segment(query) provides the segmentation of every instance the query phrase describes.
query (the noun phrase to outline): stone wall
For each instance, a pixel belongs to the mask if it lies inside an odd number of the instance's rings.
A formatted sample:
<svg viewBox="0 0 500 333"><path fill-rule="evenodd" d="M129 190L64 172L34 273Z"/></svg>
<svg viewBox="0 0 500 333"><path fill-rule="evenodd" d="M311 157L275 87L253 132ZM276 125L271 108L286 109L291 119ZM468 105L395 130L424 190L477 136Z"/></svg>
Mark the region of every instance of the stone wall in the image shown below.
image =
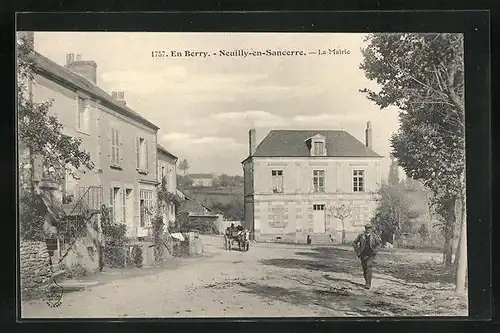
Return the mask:
<svg viewBox="0 0 500 333"><path fill-rule="evenodd" d="M51 270L50 259L46 244L45 242L39 241L29 241L21 240L20 252L21 278L20 276L21 284L21 293L23 298L32 296L44 286L50 283L51 279Z"/></svg>

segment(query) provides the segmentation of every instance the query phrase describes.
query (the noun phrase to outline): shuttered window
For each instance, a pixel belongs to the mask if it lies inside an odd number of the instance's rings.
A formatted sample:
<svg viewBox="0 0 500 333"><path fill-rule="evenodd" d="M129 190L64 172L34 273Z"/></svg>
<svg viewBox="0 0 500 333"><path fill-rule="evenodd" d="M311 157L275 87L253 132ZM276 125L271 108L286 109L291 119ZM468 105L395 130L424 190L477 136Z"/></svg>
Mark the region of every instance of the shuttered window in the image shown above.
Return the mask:
<svg viewBox="0 0 500 333"><path fill-rule="evenodd" d="M115 221L114 216L115 212L114 211L114 201L115 203L114 196L114 189L112 186L109 190L109 207L110 209L109 216L111 220L112 221L114 222Z"/></svg>
<svg viewBox="0 0 500 333"><path fill-rule="evenodd" d="M140 190L140 227L144 227L150 224L151 214L151 210L153 207L153 191L151 190Z"/></svg>
<svg viewBox="0 0 500 333"><path fill-rule="evenodd" d="M144 138L138 137L136 141L136 165L137 169L144 171L145 171L149 170L148 151L148 142Z"/></svg>
<svg viewBox="0 0 500 333"><path fill-rule="evenodd" d="M122 158L122 154L121 150L122 142L121 138L120 131L112 127L111 132L111 165L116 166L121 166Z"/></svg>

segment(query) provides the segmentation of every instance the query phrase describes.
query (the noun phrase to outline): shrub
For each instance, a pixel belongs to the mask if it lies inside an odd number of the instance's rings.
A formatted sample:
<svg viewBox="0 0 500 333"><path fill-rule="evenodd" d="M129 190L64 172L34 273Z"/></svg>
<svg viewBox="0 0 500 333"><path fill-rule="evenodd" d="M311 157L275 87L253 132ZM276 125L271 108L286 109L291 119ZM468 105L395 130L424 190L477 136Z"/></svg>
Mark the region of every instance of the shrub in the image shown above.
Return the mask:
<svg viewBox="0 0 500 333"><path fill-rule="evenodd" d="M424 239L419 233L413 234L401 235L397 242L399 248L418 249L423 249L442 250L444 246L444 236L441 230L432 230Z"/></svg>
<svg viewBox="0 0 500 333"><path fill-rule="evenodd" d="M21 238L27 240L43 241L45 237L43 228L47 209L40 195L31 193L25 190L21 190L19 194L19 218Z"/></svg>
<svg viewBox="0 0 500 333"><path fill-rule="evenodd" d="M80 264L79 263L75 263L77 264L74 264L69 267L65 268L66 270L65 276L68 278L72 278L82 276L87 276L91 274L90 270L89 270Z"/></svg>

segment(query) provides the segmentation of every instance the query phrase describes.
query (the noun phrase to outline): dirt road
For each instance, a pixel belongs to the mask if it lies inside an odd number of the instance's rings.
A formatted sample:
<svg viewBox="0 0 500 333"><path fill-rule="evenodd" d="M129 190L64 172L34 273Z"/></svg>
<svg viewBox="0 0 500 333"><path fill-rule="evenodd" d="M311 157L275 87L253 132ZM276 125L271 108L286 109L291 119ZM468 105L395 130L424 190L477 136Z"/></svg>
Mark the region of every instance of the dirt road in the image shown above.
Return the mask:
<svg viewBox="0 0 500 333"><path fill-rule="evenodd" d="M51 308L42 301L22 304L22 318L158 317L247 317L360 316L406 316L467 315L467 300L452 293L453 286L449 284L445 273L439 270L439 254L414 255L410 252L399 254L381 253L375 262L373 288L365 291L360 266L353 252L349 249L271 244L251 244L249 252L227 251L221 249L222 240L217 237L203 236L205 257L182 260L182 265L157 271L153 274L134 276L110 281L82 291L65 294L60 307Z"/></svg>

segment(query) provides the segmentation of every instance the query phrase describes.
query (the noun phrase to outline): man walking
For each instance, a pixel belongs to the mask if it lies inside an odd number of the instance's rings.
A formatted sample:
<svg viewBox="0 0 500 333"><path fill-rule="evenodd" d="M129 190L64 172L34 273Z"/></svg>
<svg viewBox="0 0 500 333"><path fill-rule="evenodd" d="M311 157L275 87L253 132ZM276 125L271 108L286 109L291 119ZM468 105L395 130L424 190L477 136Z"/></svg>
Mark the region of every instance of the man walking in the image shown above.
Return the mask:
<svg viewBox="0 0 500 333"><path fill-rule="evenodd" d="M371 287L372 275L372 270L373 260L379 249L381 245L381 241L379 237L374 233L372 233L372 226L368 223L365 227L365 231L357 236L357 237L354 241L353 247L357 255L361 260L365 282L365 288L368 289Z"/></svg>

